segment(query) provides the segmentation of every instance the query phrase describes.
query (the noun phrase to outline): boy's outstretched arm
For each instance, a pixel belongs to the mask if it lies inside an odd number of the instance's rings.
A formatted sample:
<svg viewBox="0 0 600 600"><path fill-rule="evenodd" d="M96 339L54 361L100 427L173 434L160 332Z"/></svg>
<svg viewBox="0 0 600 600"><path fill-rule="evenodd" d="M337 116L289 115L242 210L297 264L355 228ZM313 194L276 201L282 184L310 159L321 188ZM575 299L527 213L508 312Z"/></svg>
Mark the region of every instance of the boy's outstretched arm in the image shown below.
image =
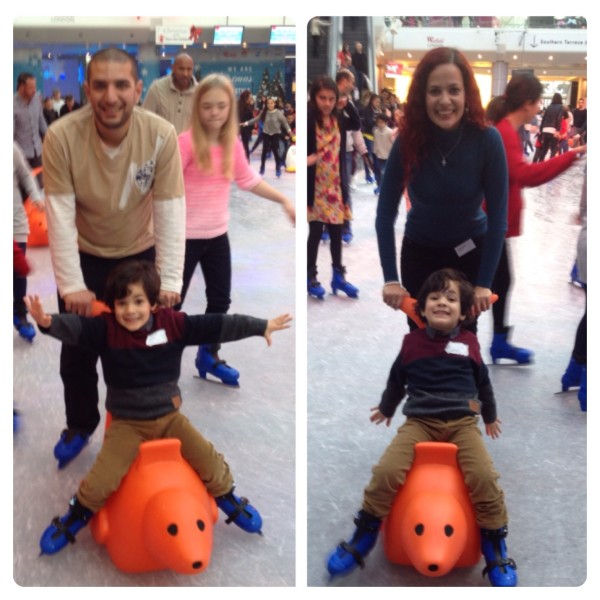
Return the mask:
<svg viewBox="0 0 600 600"><path fill-rule="evenodd" d="M284 314L268 321L267 326L265 330L264 336L269 347L272 343L271 335L273 332L285 329L290 328L290 322L292 321L292 317L288 314Z"/></svg>
<svg viewBox="0 0 600 600"><path fill-rule="evenodd" d="M38 295L29 295L24 298L24 302L29 313L39 326L45 328L49 328L52 322L52 317L45 312L40 299Z"/></svg>

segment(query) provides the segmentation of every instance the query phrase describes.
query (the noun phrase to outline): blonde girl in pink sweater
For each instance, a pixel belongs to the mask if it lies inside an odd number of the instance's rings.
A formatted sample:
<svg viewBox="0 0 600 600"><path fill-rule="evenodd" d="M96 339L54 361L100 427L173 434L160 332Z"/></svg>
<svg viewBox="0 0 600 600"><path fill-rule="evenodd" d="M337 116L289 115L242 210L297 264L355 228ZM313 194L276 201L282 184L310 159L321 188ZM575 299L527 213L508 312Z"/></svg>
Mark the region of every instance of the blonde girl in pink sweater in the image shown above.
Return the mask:
<svg viewBox="0 0 600 600"><path fill-rule="evenodd" d="M204 279L207 303L206 313L227 313L231 302L231 256L228 233L230 189L233 181L240 188L281 205L291 221L295 224L295 209L293 203L283 194L266 183L249 165L240 139L234 88L229 77L219 74L212 74L201 80L195 90L190 128L178 137L184 177L186 206L186 248L181 298L183 303L196 266L200 264ZM195 363L201 377L206 378L207 372L229 386L238 386L239 372L219 357L219 345L199 347Z"/></svg>

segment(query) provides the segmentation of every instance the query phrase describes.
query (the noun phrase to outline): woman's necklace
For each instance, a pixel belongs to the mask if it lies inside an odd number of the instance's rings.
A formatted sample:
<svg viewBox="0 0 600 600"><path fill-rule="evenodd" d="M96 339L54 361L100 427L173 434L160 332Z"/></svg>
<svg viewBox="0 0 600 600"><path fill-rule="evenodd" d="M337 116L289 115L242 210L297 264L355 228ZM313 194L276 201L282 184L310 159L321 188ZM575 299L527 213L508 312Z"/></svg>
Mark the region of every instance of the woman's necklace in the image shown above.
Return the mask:
<svg viewBox="0 0 600 600"><path fill-rule="evenodd" d="M462 138L463 128L461 127L458 138L454 145L444 154L436 143L436 148L442 158L441 164L444 168L448 162L446 160L459 144Z"/></svg>

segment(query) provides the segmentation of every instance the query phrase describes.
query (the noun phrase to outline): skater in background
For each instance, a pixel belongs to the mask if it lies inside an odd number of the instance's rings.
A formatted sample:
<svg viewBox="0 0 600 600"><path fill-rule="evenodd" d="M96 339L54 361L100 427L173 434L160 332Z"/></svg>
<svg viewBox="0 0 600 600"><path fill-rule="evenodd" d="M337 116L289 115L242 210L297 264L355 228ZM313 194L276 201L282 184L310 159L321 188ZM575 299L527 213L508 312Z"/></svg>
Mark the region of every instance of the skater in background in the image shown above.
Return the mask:
<svg viewBox="0 0 600 600"><path fill-rule="evenodd" d="M346 151L346 173L345 184L347 188L348 205L352 210L352 193L357 189L352 183L354 162L359 158L365 163L365 168L369 168L374 172L374 166L370 159L367 147L361 131L359 130L351 130L346 133L347 138ZM342 233L342 241L348 244L352 241L353 235L351 221L345 218ZM347 98L340 98L338 105L338 109L343 109Z"/></svg>
<svg viewBox="0 0 600 600"><path fill-rule="evenodd" d="M506 233L506 238L520 236L522 232L522 213L524 206L522 191L523 187L533 187L541 185L551 180L574 164L580 153L585 153L586 147L575 148L573 152L569 152L538 163L530 163L523 158L521 140L518 133L521 126L530 122L539 109L543 87L540 81L533 75L520 74L512 77L508 83L504 94L493 99L488 106L486 113L487 120L495 126L500 134L505 148L508 166L508 227ZM498 300L492 307L494 334L490 352L494 363L501 359L508 359L521 364L529 364L533 358L533 351L515 346L511 344L512 328L507 323L508 309L513 276L507 241L505 239L493 284L493 290L498 296Z"/></svg>
<svg viewBox="0 0 600 600"><path fill-rule="evenodd" d="M54 104L52 98L48 96L48 97L44 98L43 105L43 114L45 119L48 126L50 125L59 118L59 114L54 108Z"/></svg>
<svg viewBox="0 0 600 600"><path fill-rule="evenodd" d="M387 516L413 462L415 443L428 441L443 441L458 445L458 458L481 531L482 549L486 562L485 570L493 586L512 587L517 585L516 564L507 556L506 543L508 516L502 489L497 484L498 474L487 451L479 426L479 414L484 422L486 434L493 439L499 437L501 430L493 390L486 365L481 358L479 344L475 335L461 326L471 313L474 297L473 288L462 273L451 269L444 269L430 274L417 295L417 310L426 324L426 328L414 330L405 336L398 356L392 367L379 405L371 409L371 422L389 426L397 408L406 396L403 412L406 419L372 471L372 477L364 491L362 507L355 520L356 529L348 542L342 542L328 558L328 570L331 575L345 575L361 565L375 545L382 522Z"/></svg>
<svg viewBox="0 0 600 600"><path fill-rule="evenodd" d="M372 163L374 163L373 144L374 140L373 133L375 126L375 119L377 115L382 112L381 99L379 95L372 93L366 106L360 110L361 124L361 129L369 154ZM373 183L374 180L368 165L365 164L365 179L367 183Z"/></svg>
<svg viewBox="0 0 600 600"><path fill-rule="evenodd" d="M231 252L228 233L230 192L233 181L241 189L281 205L291 222L295 224L295 209L291 201L283 194L265 182L250 166L240 139L234 89L230 79L226 75L212 74L201 80L196 87L190 128L178 137L183 172L186 207L186 227L185 256L180 308L183 303L196 267L200 265L204 279L207 300L206 313L227 313L231 303ZM209 373L229 385L238 385L239 371L228 365L219 355L219 343L200 345L195 363L201 377Z"/></svg>
<svg viewBox="0 0 600 600"><path fill-rule="evenodd" d="M562 118L564 111L562 95L558 92L553 95L551 103L545 111L540 124L541 146L539 153L537 151L534 157L534 162L543 162L549 150L551 158L555 156L558 150L558 136L561 126Z"/></svg>
<svg viewBox="0 0 600 600"><path fill-rule="evenodd" d="M25 279L30 270L27 260L23 251L16 241L13 241L13 278L19 277ZM20 427L20 413L13 405L13 433L16 433ZM28 323L29 326L26 331L27 335L26 340L31 341L36 333L32 325ZM13 283L13 290L17 288Z"/></svg>
<svg viewBox="0 0 600 600"><path fill-rule="evenodd" d="M462 271L475 287L474 309L477 314L490 308L491 287L502 247L506 228L508 177L505 153L499 133L492 127L487 126L478 88L470 64L462 53L453 48L439 47L428 52L415 69L409 91L400 130L392 148L382 182L377 209L376 226L380 258L385 282L382 293L384 303L397 311L407 295L414 297L429 274L441 268L452 267ZM402 284L398 273L394 226L405 187L411 200L403 236L400 262ZM484 197L487 203L487 216L481 207ZM409 328L415 328L414 323L409 318ZM474 321L469 327L477 328Z"/></svg>
<svg viewBox="0 0 600 600"><path fill-rule="evenodd" d="M69 510L62 518L56 517L42 535L40 545L43 554L53 554L65 547L117 489L136 457L142 442L166 437L180 439L182 457L191 465L230 520L248 533L261 533L262 517L246 500L235 495L233 475L224 459L179 410L182 402L178 382L183 352L186 346L202 343L235 341L252 336L264 336L270 346L272 333L289 327L290 315L282 315L269 321L243 315L210 315L190 316L170 308L159 309L158 300L161 287L160 277L154 265L147 261L128 261L120 264L109 274L106 285L106 301L112 312L93 318L62 314L47 315L38 296L27 297L27 306L42 332L75 347L88 348L100 354L107 390L106 407L111 416L111 422L105 433L103 443L95 462L69 503Z"/></svg>
<svg viewBox="0 0 600 600"><path fill-rule="evenodd" d="M35 207L44 211L44 202L38 186L33 176L29 165L17 143L13 141L13 241L17 246L23 258L13 271L13 324L20 336L27 341L31 342L35 336L35 330L32 324L27 320L27 310L23 299L27 292L27 282L26 273L17 267L25 261L28 237L30 229L29 220L24 207L24 202L28 196Z"/></svg>
<svg viewBox="0 0 600 600"><path fill-rule="evenodd" d="M284 167L288 168L287 159L288 151L294 142L296 133L296 114L293 108L284 108L284 116L289 127L289 133L283 128L281 129L282 151L282 163Z"/></svg>
<svg viewBox="0 0 600 600"><path fill-rule="evenodd" d="M569 111L565 109L562 119L561 124L561 128L558 137L558 153L563 154L569 151L569 132L570 128L569 123Z"/></svg>
<svg viewBox="0 0 600 600"><path fill-rule="evenodd" d="M309 30L312 40L312 57L317 59L320 55L320 41L322 34L323 36L322 28L331 26L331 23L329 21L325 21L322 17L313 17L309 22L308 26Z"/></svg>
<svg viewBox="0 0 600 600"><path fill-rule="evenodd" d="M263 141L263 122L259 119L257 123L257 136L250 150L251 155L256 149ZM259 103L255 107L261 112L266 106L267 97L263 95L260 99ZM240 121L241 124L245 121ZM250 117L253 118L254 114Z"/></svg>
<svg viewBox="0 0 600 600"><path fill-rule="evenodd" d="M566 391L572 387L578 387L578 398L581 410L587 413L587 167L586 165L580 204L579 218L581 223L581 228L577 243L577 259L578 279L585 293L586 308L576 331L575 340L569 364L561 379L562 391Z"/></svg>
<svg viewBox="0 0 600 600"><path fill-rule="evenodd" d="M290 127L282 111L276 107L276 98L267 98L265 106L259 116L242 123L242 127L252 126L257 121L262 121L262 147L260 175L264 175L265 171L265 162L270 151L273 155L275 162L277 178L281 176L281 168L283 160L279 153L279 147L282 128L293 140L293 135Z"/></svg>
<svg viewBox="0 0 600 600"><path fill-rule="evenodd" d="M307 193L309 232L307 246L307 288L310 295L320 298L324 297L325 291L317 279L317 260L319 246L324 227L328 227L330 238L330 246L333 274L331 284L334 295L339 289L351 297L357 297L358 289L345 279L345 268L342 264L342 232L344 221L350 221L352 217L348 202L348 180L351 174L347 171L346 154L346 131L360 130L360 120L355 112L348 113L338 111L339 91L336 82L327 76L321 76L316 78L311 86L307 112L307 179Z"/></svg>
<svg viewBox="0 0 600 600"><path fill-rule="evenodd" d="M245 153L249 162L250 160L250 143L254 127L253 125L248 125L244 126L243 123L254 118L254 98L250 90L244 90L241 94L238 100L238 120L240 124L240 134Z"/></svg>
<svg viewBox="0 0 600 600"><path fill-rule="evenodd" d="M380 190L381 181L394 140L394 130L388 126L388 119L383 113L379 113L376 117L375 122L376 124L373 130L374 144L373 142L374 165L374 170L377 186L374 191L377 195Z"/></svg>

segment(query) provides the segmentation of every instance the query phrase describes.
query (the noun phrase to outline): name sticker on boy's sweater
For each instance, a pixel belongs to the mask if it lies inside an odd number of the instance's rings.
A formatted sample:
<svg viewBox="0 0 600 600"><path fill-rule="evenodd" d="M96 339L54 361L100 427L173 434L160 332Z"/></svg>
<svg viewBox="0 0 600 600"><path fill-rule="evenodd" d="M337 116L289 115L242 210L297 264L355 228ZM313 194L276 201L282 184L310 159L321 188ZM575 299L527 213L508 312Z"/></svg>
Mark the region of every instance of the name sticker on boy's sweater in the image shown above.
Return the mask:
<svg viewBox="0 0 600 600"><path fill-rule="evenodd" d="M165 329L160 329L147 336L146 346L154 346L162 344L167 343L168 340Z"/></svg>
<svg viewBox="0 0 600 600"><path fill-rule="evenodd" d="M446 353L453 354L463 356L469 356L469 350L468 345L460 342L449 341L445 349Z"/></svg>

